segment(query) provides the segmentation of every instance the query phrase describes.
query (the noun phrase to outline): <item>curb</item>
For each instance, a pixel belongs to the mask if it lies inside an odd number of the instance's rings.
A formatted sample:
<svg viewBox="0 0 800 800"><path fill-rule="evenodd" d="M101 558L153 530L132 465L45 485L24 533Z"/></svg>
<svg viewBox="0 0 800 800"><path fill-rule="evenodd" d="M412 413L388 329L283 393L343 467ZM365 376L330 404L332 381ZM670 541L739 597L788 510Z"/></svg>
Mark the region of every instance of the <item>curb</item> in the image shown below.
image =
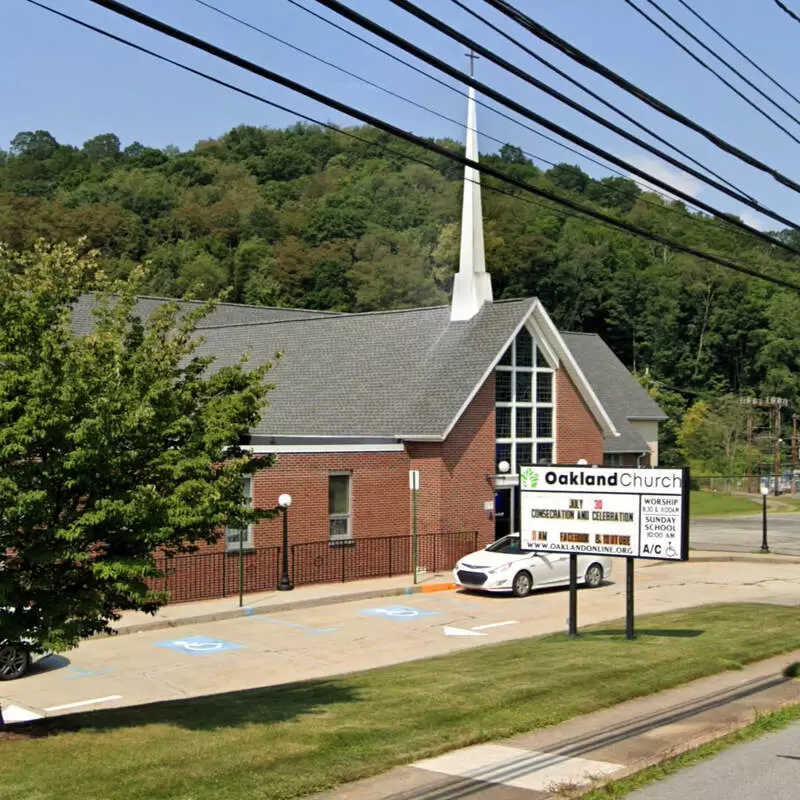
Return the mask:
<svg viewBox="0 0 800 800"><path fill-rule="evenodd" d="M727 562L761 563L768 564L800 564L800 557L788 555L781 555L777 554L773 555L748 554L744 553L740 554L730 554L722 553L718 556L714 555L710 555L692 558L690 550L689 562L702 563Z"/></svg>
<svg viewBox="0 0 800 800"><path fill-rule="evenodd" d="M455 590L457 584L450 582L452 583L441 583L422 585L419 590L422 594L428 594L438 592Z"/></svg>
<svg viewBox="0 0 800 800"><path fill-rule="evenodd" d="M267 606L247 606L168 620L157 620L126 626L108 634L99 634L97 638L126 635L151 630L165 629L251 616L262 615L291 610L346 603L353 601L422 593L430 593L455 589L454 583L435 583L355 592L339 595L284 602Z"/></svg>

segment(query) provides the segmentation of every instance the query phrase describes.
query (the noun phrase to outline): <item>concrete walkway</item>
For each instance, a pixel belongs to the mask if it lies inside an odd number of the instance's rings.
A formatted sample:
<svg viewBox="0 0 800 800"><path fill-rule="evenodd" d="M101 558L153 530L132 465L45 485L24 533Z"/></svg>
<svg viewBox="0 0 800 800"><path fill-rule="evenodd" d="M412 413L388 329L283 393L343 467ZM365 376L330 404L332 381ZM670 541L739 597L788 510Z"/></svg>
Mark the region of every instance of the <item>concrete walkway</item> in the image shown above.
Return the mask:
<svg viewBox="0 0 800 800"><path fill-rule="evenodd" d="M790 664L800 661L800 649L787 654L750 665L742 670L723 673L580 717L550 728L487 744L477 745L394 769L382 775L343 786L336 790L316 796L315 800L515 800L545 800L575 796L603 783L630 775L752 723L758 714L800 703L800 681L783 678L783 670Z"/></svg>
<svg viewBox="0 0 800 800"><path fill-rule="evenodd" d="M238 595L210 600L174 604L163 607L154 615L137 612L126 612L113 626L118 634L134 633L145 630L195 624L258 614L270 614L279 611L330 605L358 600L441 591L453 588L451 572L425 575L415 585L411 575L404 575L337 583L304 585L287 592L276 591L245 595L240 608ZM689 563L732 561L757 563L800 564L800 557L756 554L691 551ZM640 561L638 566L645 568L672 562Z"/></svg>

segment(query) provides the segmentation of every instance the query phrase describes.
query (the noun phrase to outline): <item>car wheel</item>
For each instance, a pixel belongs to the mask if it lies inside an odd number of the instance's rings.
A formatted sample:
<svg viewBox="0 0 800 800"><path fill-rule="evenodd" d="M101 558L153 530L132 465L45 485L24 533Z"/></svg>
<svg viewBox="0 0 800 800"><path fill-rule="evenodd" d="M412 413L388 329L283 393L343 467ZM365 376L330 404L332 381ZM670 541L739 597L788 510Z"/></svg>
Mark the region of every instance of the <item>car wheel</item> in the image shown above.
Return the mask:
<svg viewBox="0 0 800 800"><path fill-rule="evenodd" d="M29 651L23 646L17 644L5 643L0 646L0 681L11 680L21 677L26 673L31 663L31 659Z"/></svg>
<svg viewBox="0 0 800 800"><path fill-rule="evenodd" d="M515 597L526 597L531 591L533 584L532 578L529 572L523 570L516 575L513 581L512 588L512 592Z"/></svg>
<svg viewBox="0 0 800 800"><path fill-rule="evenodd" d="M586 585L590 588L596 588L600 586L603 580L604 575L602 565L595 563L589 566L586 571L584 580Z"/></svg>

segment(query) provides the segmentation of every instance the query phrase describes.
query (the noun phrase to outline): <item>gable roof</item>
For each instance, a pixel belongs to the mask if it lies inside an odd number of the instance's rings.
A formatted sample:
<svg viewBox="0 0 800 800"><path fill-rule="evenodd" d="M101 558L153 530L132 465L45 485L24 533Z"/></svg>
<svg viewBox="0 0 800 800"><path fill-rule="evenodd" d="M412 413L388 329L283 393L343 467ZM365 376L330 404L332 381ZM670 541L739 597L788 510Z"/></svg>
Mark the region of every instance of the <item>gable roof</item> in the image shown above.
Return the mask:
<svg viewBox="0 0 800 800"><path fill-rule="evenodd" d="M199 352L216 355L218 365L235 363L243 352L249 352L254 363L270 360L277 350L284 353L269 375L277 387L269 394L269 408L259 426L251 432L255 436L384 436L415 440L439 440L444 438L464 406L502 354L511 336L525 322L534 301L529 299L486 304L472 320L450 323L448 306L240 325L202 325L205 341Z"/></svg>
<svg viewBox="0 0 800 800"><path fill-rule="evenodd" d="M202 325L239 324L254 322L320 318L338 316L336 312L256 306L228 303L219 303L210 315L203 320ZM73 327L77 335L87 334L93 327L92 309L94 298L93 294L83 294L73 306ZM166 302L176 302L168 298L142 296L137 299L136 314L143 319L148 318L156 308ZM201 305L201 301L182 301L178 304L187 309Z"/></svg>
<svg viewBox="0 0 800 800"><path fill-rule="evenodd" d="M656 403L617 357L599 335L593 334L564 332L562 337L606 410L613 420L620 435L616 437L605 437L604 453L649 452L648 444L630 422L635 421L663 421L668 418Z"/></svg>
<svg viewBox="0 0 800 800"><path fill-rule="evenodd" d="M276 437L351 437L441 441L446 437L523 325L528 324L552 362L566 370L607 438L625 448L619 452L647 450L642 438L631 425L614 387L625 382L624 398L640 394L646 399L633 409L644 418L666 418L599 337L585 334L560 334L537 298L485 303L473 319L451 323L449 306L356 314L239 305L221 303L197 327L204 340L197 353L214 356L217 367L235 363L247 352L252 364L274 361L269 380L276 385L268 397L269 408L250 436L267 441ZM73 326L79 335L92 329L92 295L82 296L73 309ZM165 299L141 297L135 311L146 319ZM195 304L180 301L187 309ZM275 362L276 352L284 354Z"/></svg>

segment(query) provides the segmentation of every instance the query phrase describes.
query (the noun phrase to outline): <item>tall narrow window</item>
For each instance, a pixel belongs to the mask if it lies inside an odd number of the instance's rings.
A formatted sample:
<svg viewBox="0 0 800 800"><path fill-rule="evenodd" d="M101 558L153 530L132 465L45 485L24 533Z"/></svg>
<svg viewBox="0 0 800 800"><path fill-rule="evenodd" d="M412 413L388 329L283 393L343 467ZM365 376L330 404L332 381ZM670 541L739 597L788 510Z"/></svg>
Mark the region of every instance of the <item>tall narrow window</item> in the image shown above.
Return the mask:
<svg viewBox="0 0 800 800"><path fill-rule="evenodd" d="M495 421L496 465L504 460L509 462L512 472L518 472L522 467L541 460L552 461L555 441L554 370L528 330L523 326L500 360L495 371Z"/></svg>
<svg viewBox="0 0 800 800"><path fill-rule="evenodd" d="M351 475L347 473L329 475L329 534L331 542L343 541L352 538L351 519Z"/></svg>
<svg viewBox="0 0 800 800"><path fill-rule="evenodd" d="M253 549L253 525L248 525L244 527L234 527L230 526L226 527L225 535L226 549L227 552L238 551L240 546L244 549ZM242 477L241 484L242 504L246 506L252 506L252 476Z"/></svg>

